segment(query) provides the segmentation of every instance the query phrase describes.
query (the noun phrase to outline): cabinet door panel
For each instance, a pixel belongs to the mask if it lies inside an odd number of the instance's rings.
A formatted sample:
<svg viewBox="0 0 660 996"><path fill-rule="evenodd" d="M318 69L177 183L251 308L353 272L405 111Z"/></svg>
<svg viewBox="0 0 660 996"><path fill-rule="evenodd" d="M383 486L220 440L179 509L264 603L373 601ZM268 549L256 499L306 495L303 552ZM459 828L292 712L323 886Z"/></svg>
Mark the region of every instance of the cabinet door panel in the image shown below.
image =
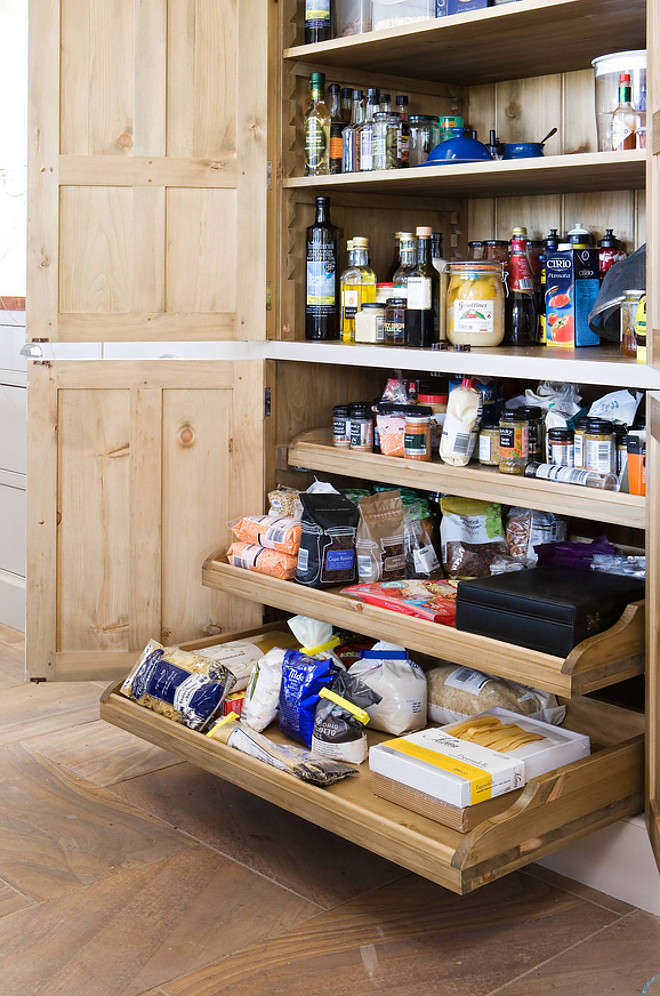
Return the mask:
<svg viewBox="0 0 660 996"><path fill-rule="evenodd" d="M30 214L28 336L64 341L265 338L267 269L266 252L268 196L266 163L275 144L275 127L269 127L269 114L275 119L276 88L267 84L268 48L276 43L277 6L250 0L168 0L33 0L31 13L30 168Z"/></svg>
<svg viewBox="0 0 660 996"><path fill-rule="evenodd" d="M28 528L28 665L31 677L72 678L111 677L125 672L149 638L176 643L260 623L261 609L202 587L199 569L205 558L230 540L228 523L248 509L260 508L263 494L262 407L256 402L263 389L263 363L181 361L127 362L122 361L64 362L31 365L29 378L30 438Z"/></svg>

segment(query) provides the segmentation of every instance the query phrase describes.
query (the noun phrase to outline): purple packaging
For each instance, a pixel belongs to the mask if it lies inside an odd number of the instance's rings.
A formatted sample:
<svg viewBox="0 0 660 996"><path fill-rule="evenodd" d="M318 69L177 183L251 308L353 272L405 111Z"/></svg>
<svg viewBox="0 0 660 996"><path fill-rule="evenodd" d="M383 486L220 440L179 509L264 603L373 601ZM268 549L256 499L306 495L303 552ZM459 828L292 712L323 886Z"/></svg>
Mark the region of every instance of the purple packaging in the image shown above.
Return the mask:
<svg viewBox="0 0 660 996"><path fill-rule="evenodd" d="M600 286L598 248L582 248L563 251L548 251L546 259L546 306L547 346L564 347L598 346L601 342L600 337L589 328L588 316L593 308Z"/></svg>
<svg viewBox="0 0 660 996"><path fill-rule="evenodd" d="M487 8L491 6L491 0L445 0L446 4L446 14L453 15ZM436 16L438 16L437 11L438 0L436 0Z"/></svg>

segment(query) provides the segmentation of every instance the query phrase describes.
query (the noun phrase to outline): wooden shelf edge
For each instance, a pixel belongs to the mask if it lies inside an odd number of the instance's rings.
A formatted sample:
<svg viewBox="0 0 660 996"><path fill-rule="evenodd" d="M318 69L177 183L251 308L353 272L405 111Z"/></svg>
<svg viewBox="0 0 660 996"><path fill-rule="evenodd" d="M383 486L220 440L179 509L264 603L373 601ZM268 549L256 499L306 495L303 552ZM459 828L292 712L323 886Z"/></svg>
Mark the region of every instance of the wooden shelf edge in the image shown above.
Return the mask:
<svg viewBox="0 0 660 996"><path fill-rule="evenodd" d="M333 591L323 591L230 566L221 555L209 561L201 573L203 585L279 609L299 612L378 639L385 639L422 653L546 690L567 698L581 694L588 685L590 690L613 684L620 680L616 662L592 661L589 667L579 665L584 646L589 654L593 652L584 640L567 659L465 632L361 602ZM627 655L622 664L626 677L643 672L643 661L630 661L631 644L623 637L624 629L618 638L627 647ZM570 669L566 669L566 660L570 661ZM606 632L601 643L606 645ZM633 617L637 624L637 613Z"/></svg>
<svg viewBox="0 0 660 996"><path fill-rule="evenodd" d="M636 810L643 787L643 736L638 735L614 746L599 749L590 756L530 781L510 808L464 835L372 794L369 767L362 766L358 777L325 789L312 786L154 712L119 694L120 682L109 685L101 697L100 718L169 751L281 807L361 845L368 839L368 848L458 893L466 893L547 853L566 842ZM598 712L601 704L587 703Z"/></svg>
<svg viewBox="0 0 660 996"><path fill-rule="evenodd" d="M571 485L544 482L529 478L503 475L496 471L474 465L463 468L450 467L438 461L428 463L359 452L335 447L331 444L332 430L327 428L303 433L291 445L287 456L290 466L340 475L361 478L430 491L448 491L466 497L483 498L486 493L489 499L507 504L556 512L561 514L619 524L623 513L627 525L642 529L646 527L645 497L616 492L608 492Z"/></svg>

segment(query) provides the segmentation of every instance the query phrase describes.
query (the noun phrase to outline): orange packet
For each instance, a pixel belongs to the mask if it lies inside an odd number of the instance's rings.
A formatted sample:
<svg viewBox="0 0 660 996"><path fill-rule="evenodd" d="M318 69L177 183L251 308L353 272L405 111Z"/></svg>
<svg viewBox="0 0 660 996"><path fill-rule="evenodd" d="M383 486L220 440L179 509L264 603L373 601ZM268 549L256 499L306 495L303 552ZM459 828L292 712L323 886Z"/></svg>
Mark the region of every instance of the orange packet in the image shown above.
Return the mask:
<svg viewBox="0 0 660 996"><path fill-rule="evenodd" d="M260 516L245 516L231 528L238 541L250 544L256 544L260 546L293 556L297 556L300 544L301 528L300 521L289 517L266 515Z"/></svg>
<svg viewBox="0 0 660 996"><path fill-rule="evenodd" d="M256 544L249 544L241 542L234 542L228 549L226 554L229 564L262 574L287 580L295 578L297 563L297 557L263 547Z"/></svg>

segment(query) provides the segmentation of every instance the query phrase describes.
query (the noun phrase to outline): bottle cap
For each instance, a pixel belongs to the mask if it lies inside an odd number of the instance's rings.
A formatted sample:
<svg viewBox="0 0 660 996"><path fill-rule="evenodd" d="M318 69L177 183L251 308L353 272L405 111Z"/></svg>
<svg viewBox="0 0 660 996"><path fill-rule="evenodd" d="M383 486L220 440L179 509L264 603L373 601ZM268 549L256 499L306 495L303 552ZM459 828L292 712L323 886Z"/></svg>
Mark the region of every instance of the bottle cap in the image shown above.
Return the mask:
<svg viewBox="0 0 660 996"><path fill-rule="evenodd" d="M349 87L342 87L341 90L341 97L345 99L349 99L352 95L352 89Z"/></svg>
<svg viewBox="0 0 660 996"><path fill-rule="evenodd" d="M369 249L369 239L365 237L353 237L353 245L356 249L360 248L364 248Z"/></svg>
<svg viewBox="0 0 660 996"><path fill-rule="evenodd" d="M431 227L423 226L418 226L416 229L416 234L418 238L422 238L424 239L433 237L433 232Z"/></svg>
<svg viewBox="0 0 660 996"><path fill-rule="evenodd" d="M397 95L394 102L398 105L403 106L407 105L409 101L407 95Z"/></svg>
<svg viewBox="0 0 660 996"><path fill-rule="evenodd" d="M333 94L339 94L341 89L340 85L336 83L333 83L329 85L329 92Z"/></svg>
<svg viewBox="0 0 660 996"><path fill-rule="evenodd" d="M321 72L315 72L310 75L310 83L311 87L318 88L324 87L325 83L325 74Z"/></svg>
<svg viewBox="0 0 660 996"><path fill-rule="evenodd" d="M390 103L391 101L391 94L387 93L381 93L380 96L380 102L385 103Z"/></svg>
<svg viewBox="0 0 660 996"><path fill-rule="evenodd" d="M517 227L513 229L512 236L514 238L518 237L519 238L527 238L527 227Z"/></svg>
<svg viewBox="0 0 660 996"><path fill-rule="evenodd" d="M363 91L358 89L354 89L352 92L352 96L355 101L355 99L362 100L364 95Z"/></svg>
<svg viewBox="0 0 660 996"><path fill-rule="evenodd" d="M379 97L380 96L380 92L379 88L375 87L370 87L368 88L367 89L367 96L371 98L371 97L375 96Z"/></svg>

